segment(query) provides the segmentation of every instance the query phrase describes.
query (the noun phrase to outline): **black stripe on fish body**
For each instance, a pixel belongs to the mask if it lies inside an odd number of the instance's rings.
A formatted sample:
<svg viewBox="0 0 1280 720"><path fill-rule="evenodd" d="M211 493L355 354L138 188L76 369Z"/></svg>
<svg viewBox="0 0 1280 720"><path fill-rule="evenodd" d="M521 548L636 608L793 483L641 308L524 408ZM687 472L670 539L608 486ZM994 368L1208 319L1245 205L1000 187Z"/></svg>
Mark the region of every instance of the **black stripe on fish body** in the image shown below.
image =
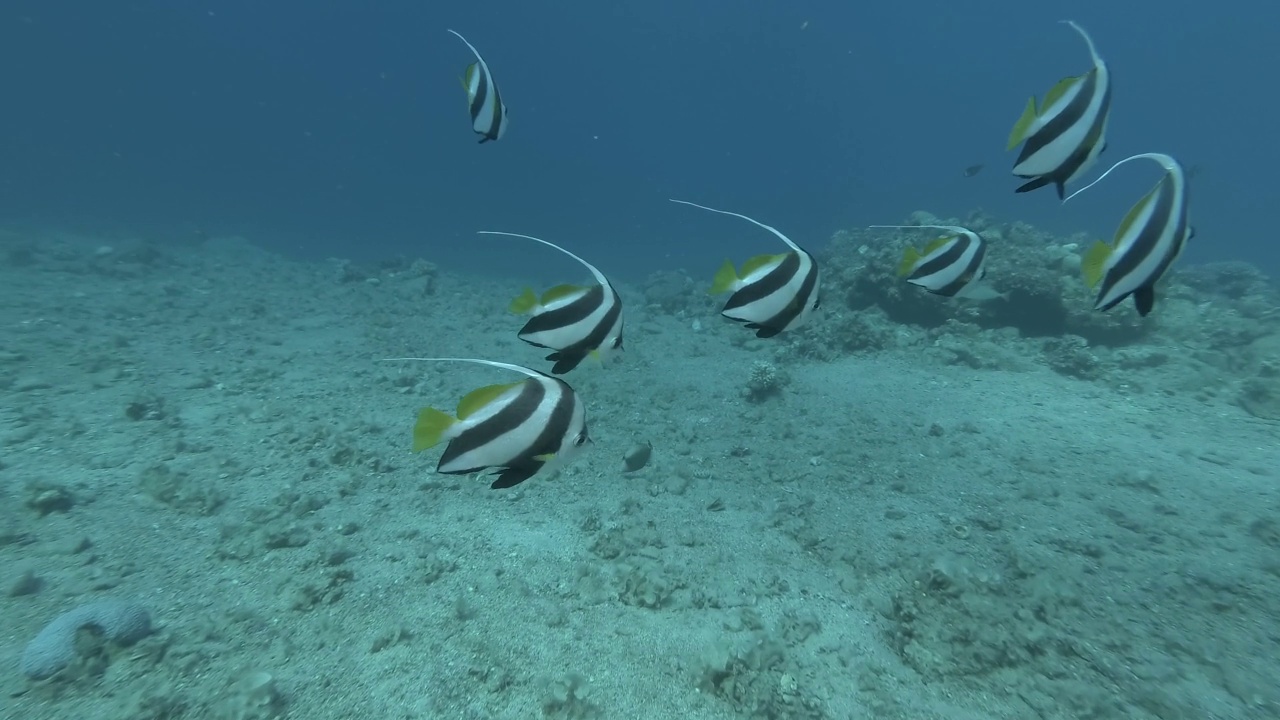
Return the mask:
<svg viewBox="0 0 1280 720"><path fill-rule="evenodd" d="M1075 176L1085 164L1091 162L1095 146L1100 142L1104 142L1102 137L1106 124L1106 116L1109 110L1110 94L1109 89L1101 110L1084 142L1074 150L1070 156L1053 172L1040 176L1016 189L1016 193L1024 193L1050 184L1054 186L1060 200L1065 199L1065 184ZM1105 150L1104 144L1101 150Z"/></svg>
<svg viewBox="0 0 1280 720"><path fill-rule="evenodd" d="M476 69L478 79L476 92L470 104L469 110L472 121L473 131L483 136L480 141L482 143L491 140L497 140L500 133L504 110L500 94L489 73L483 64L477 62ZM492 111L486 116L485 107L492 92L493 98Z"/></svg>
<svg viewBox="0 0 1280 720"><path fill-rule="evenodd" d="M548 355L545 359L554 362L551 372L555 375L564 374L574 369L589 355L603 346L614 326L618 323L622 310L619 298L608 311L601 322L595 327L587 338L575 344L558 350ZM613 349L621 347L622 342L620 333L614 343Z"/></svg>
<svg viewBox="0 0 1280 720"><path fill-rule="evenodd" d="M1141 318L1148 315L1154 307L1155 297L1154 285L1149 285L1136 289L1133 293L1135 307Z"/></svg>
<svg viewBox="0 0 1280 720"><path fill-rule="evenodd" d="M1050 184L1054 185L1060 198L1065 196L1065 179L1054 179L1049 176L1040 176L1022 185L1015 189L1015 193L1023 193L1030 192Z"/></svg>
<svg viewBox="0 0 1280 720"><path fill-rule="evenodd" d="M461 457L518 430L528 422L547 399L547 388L545 382L538 379L531 379L524 383L516 397L492 416L465 431L450 441L438 463L437 471L447 474L464 474L492 467L504 467L526 456L539 454L528 452L526 448L515 452L512 457L496 458L489 464L446 471L444 467Z"/></svg>
<svg viewBox="0 0 1280 720"><path fill-rule="evenodd" d="M476 63L477 85L475 93L472 98L469 108L469 113L474 127L479 121L483 114L483 110L488 98L490 87L490 78L483 65Z"/></svg>
<svg viewBox="0 0 1280 720"><path fill-rule="evenodd" d="M502 100L500 92L495 84L493 87L494 99L493 110L488 129L484 134L480 141L481 143L492 140L495 141L499 139L504 129L507 110Z"/></svg>
<svg viewBox="0 0 1280 720"><path fill-rule="evenodd" d="M783 290L798 272L801 264L798 253L793 251L786 254L783 260L763 276L738 290L729 297L722 309L722 313L754 303Z"/></svg>
<svg viewBox="0 0 1280 720"><path fill-rule="evenodd" d="M1080 170L1086 164L1097 158L1092 157L1095 145L1100 140L1105 124L1105 119L1100 115L1099 122L1094 125L1084 143L1076 148L1070 156L1055 171L1037 177L1017 188L1014 193L1026 193L1051 184L1053 185L1060 200L1065 200L1065 186ZM1025 178L1033 176L1017 176Z"/></svg>
<svg viewBox="0 0 1280 720"><path fill-rule="evenodd" d="M585 325L586 321L608 300L603 285L594 285L572 301L560 307L539 313L530 318L521 330L519 336L527 342L541 347L552 347L527 340L524 336L564 330L574 330L575 326L583 325L571 334L575 338L568 346L581 342L592 333L595 328ZM610 289L616 303L617 295ZM564 348L550 348L558 350Z"/></svg>
<svg viewBox="0 0 1280 720"><path fill-rule="evenodd" d="M519 333L519 337L530 345L556 350L545 358L555 363L551 374L564 374L576 368L587 355L603 346L613 330L621 321L622 305L621 298L611 286L596 285L571 302L559 308L539 314L529 320ZM568 330L571 339L557 347L535 340L537 333L545 333ZM591 325L589 319L607 303L607 307L600 320ZM613 348L621 347L621 327Z"/></svg>
<svg viewBox="0 0 1280 720"><path fill-rule="evenodd" d="M521 483L542 469L547 461L539 458L552 456L561 451L562 446L571 430L575 406L579 402L570 386L560 380L554 380L559 387L559 397L546 424L528 451L505 466L490 485L491 489L502 489L512 487ZM587 430L584 418L581 435L584 440L587 436Z"/></svg>
<svg viewBox="0 0 1280 720"><path fill-rule="evenodd" d="M944 250L933 257L927 259L915 268L907 278L908 281L918 281L943 272L961 262L972 242L972 238L966 234L960 233L947 243Z"/></svg>
<svg viewBox="0 0 1280 720"><path fill-rule="evenodd" d="M807 305L812 301L815 310L820 302L817 289L819 277L819 271L816 263L810 257L810 268L802 282L800 289L780 313L764 321L747 323L746 327L757 331L756 336L762 339L774 337L791 325L805 310Z"/></svg>
<svg viewBox="0 0 1280 720"><path fill-rule="evenodd" d="M981 270L980 259L976 263L971 265L962 272L963 273L951 283L936 290L931 292L938 295L948 297L953 297L974 282L982 279L984 274ZM978 255L985 254L985 249L979 251Z"/></svg>
<svg viewBox="0 0 1280 720"><path fill-rule="evenodd" d="M954 248L943 255L952 257L952 262L939 268L939 272L948 269L958 273L951 281L934 289L926 287L930 292L941 296L952 297L976 280L980 280L986 251L986 243L979 241L975 245L975 241L967 235L961 235L963 241L955 243L957 248L964 246L956 253ZM973 248L972 256L966 261L964 256L968 251ZM959 269L955 266L964 263L964 267Z"/></svg>
<svg viewBox="0 0 1280 720"><path fill-rule="evenodd" d="M531 459L527 462L520 462L501 469L497 474L490 486L491 489L504 489L516 486L536 474L545 463L535 459Z"/></svg>
<svg viewBox="0 0 1280 720"><path fill-rule="evenodd" d="M1160 248L1160 240L1171 222L1177 222L1180 230L1185 233L1185 219L1174 220L1172 213L1177 197L1172 176L1167 173L1162 180L1149 216L1135 239L1104 277L1097 296L1099 302L1108 295L1114 287L1126 280L1133 280L1134 290L1114 298L1103 305L1098 305L1096 309L1106 312L1140 289L1153 286L1175 258L1180 236L1174 234L1173 247ZM1145 260L1159 252L1165 252L1155 270L1146 278L1134 278Z"/></svg>
<svg viewBox="0 0 1280 720"><path fill-rule="evenodd" d="M1163 276L1179 255L1185 243L1189 239L1191 230L1185 216L1179 218L1172 245L1165 252L1156 268L1151 274L1151 278L1145 285L1134 290L1132 294L1136 308L1140 316L1145 317L1153 309L1155 296L1154 289L1155 285Z"/></svg>
<svg viewBox="0 0 1280 720"><path fill-rule="evenodd" d="M1091 104L1097 87L1097 70L1091 70L1086 74L1086 79L1066 107L1047 123L1026 139L1014 165L1016 166L1028 160L1079 123Z"/></svg>
<svg viewBox="0 0 1280 720"><path fill-rule="evenodd" d="M1054 171L1037 176L1017 175L1032 180L1015 189L1015 193L1026 193L1050 184L1054 186L1060 200L1065 199L1065 184L1075 176L1085 164L1091 162L1094 149L1099 142L1106 142L1103 138L1108 119L1111 99L1111 85L1109 81L1097 113L1084 139ZM1043 128L1026 141L1015 165L1020 164L1073 127L1081 119L1091 99L1084 90L1096 87L1097 71L1090 71L1090 79L1064 110ZM1075 114L1075 119L1068 123L1063 116ZM1076 108L1083 99L1083 107Z"/></svg>

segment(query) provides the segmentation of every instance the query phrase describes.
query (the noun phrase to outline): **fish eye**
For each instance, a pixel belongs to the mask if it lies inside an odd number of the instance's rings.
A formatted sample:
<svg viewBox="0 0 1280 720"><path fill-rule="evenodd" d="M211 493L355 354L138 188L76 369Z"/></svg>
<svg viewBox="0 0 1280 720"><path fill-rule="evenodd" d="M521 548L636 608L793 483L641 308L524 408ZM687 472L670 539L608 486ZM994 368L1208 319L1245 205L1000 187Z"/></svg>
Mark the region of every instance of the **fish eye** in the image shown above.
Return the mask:
<svg viewBox="0 0 1280 720"><path fill-rule="evenodd" d="M580 447L584 445L589 439L586 433L579 433L575 438L573 442L575 447Z"/></svg>

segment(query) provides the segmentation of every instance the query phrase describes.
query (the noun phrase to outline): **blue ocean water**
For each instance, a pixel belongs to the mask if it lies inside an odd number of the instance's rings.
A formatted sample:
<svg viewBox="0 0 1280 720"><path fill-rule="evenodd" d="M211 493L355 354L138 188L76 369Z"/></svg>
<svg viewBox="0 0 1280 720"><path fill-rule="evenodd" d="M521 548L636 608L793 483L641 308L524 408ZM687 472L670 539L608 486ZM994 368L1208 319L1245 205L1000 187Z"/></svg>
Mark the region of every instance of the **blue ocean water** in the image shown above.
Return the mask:
<svg viewBox="0 0 1280 720"><path fill-rule="evenodd" d="M1115 75L1116 94L1106 163L1136 152L1165 151L1196 167L1194 218L1199 234L1186 255L1191 261L1241 259L1275 271L1280 254L1257 230L1275 196L1273 170L1280 161L1267 96L1256 87L1256 73L1280 61L1269 31L1280 23L1280 9L1264 3L1234 9L1190 0L1117 4L1092 0L1066 7L1000 0L978 4L928 2L856 3L738 1L593 3L251 2L242 0L104 3L9 0L3 9L0 48L8 110L0 116L0 214L11 220L241 234L299 256L423 255L475 267L503 261L471 250L470 233L487 228L556 237L634 275L675 265L695 267L720 261L735 236L714 233L690 243L688 216L664 202L676 196L760 216L815 249L837 228L899 221L912 210L959 217L975 208L1065 234L1082 230L1104 237L1149 178L1133 168L1126 179L1064 208L1047 192L1015 197L1004 140L1027 95L1043 93L1049 80L1087 70L1089 58L1078 36L1055 22L1069 15L1090 31ZM486 55L511 110L511 133L499 143L473 148L457 77L472 57L445 28L459 29ZM979 162L986 168L970 179L961 171Z"/></svg>

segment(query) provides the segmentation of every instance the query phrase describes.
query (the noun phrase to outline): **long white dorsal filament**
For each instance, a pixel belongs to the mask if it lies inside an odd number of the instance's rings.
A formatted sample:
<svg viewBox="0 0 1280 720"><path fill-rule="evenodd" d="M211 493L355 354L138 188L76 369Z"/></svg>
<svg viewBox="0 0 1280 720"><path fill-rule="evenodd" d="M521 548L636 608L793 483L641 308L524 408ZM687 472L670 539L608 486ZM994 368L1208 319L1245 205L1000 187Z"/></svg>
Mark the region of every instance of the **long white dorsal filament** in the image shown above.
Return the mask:
<svg viewBox="0 0 1280 720"><path fill-rule="evenodd" d="M607 278L594 266L575 254L553 243L531 236L522 234L499 231L478 231L478 234L498 235L522 238L531 240L553 248L574 259L587 268L601 285L609 285Z"/></svg>
<svg viewBox="0 0 1280 720"><path fill-rule="evenodd" d="M1165 161L1168 156L1157 153L1143 153L1128 157L1117 162L1095 180L1071 193L1063 200L1063 204L1081 193L1099 183L1113 171L1121 165L1130 161L1144 158L1153 160L1159 163L1167 170L1173 170Z"/></svg>
<svg viewBox="0 0 1280 720"><path fill-rule="evenodd" d="M741 214L709 207L686 201L674 199L669 199L671 202L688 205L716 213L737 217L748 221L772 233L778 237L794 250L798 252L803 252L797 245L786 236L775 228L755 220L747 216Z"/></svg>
<svg viewBox="0 0 1280 720"><path fill-rule="evenodd" d="M383 358L384 362L404 361L427 362L466 362L486 365L510 370L521 373L534 378L541 377L540 373L521 366L497 361L470 358L432 357L402 357L398 358Z"/></svg>
<svg viewBox="0 0 1280 720"><path fill-rule="evenodd" d="M959 233L968 234L973 233L966 228L958 226L923 224L919 225L869 225L868 228L894 228L901 229L922 228L941 229Z"/></svg>

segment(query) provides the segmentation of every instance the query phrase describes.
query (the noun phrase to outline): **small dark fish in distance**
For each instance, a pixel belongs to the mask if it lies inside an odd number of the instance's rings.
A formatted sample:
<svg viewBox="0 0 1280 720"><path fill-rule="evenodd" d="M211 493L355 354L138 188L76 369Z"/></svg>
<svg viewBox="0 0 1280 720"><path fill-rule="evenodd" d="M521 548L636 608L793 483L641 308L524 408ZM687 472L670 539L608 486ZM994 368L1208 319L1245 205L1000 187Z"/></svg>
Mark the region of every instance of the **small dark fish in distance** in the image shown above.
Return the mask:
<svg viewBox="0 0 1280 720"><path fill-rule="evenodd" d="M652 453L653 447L651 442L636 443L623 457L623 473L630 473L638 471L642 469L649 463Z"/></svg>
<svg viewBox="0 0 1280 720"><path fill-rule="evenodd" d="M969 166L963 170L963 177L973 177L980 173L984 167L984 163L980 163Z"/></svg>

